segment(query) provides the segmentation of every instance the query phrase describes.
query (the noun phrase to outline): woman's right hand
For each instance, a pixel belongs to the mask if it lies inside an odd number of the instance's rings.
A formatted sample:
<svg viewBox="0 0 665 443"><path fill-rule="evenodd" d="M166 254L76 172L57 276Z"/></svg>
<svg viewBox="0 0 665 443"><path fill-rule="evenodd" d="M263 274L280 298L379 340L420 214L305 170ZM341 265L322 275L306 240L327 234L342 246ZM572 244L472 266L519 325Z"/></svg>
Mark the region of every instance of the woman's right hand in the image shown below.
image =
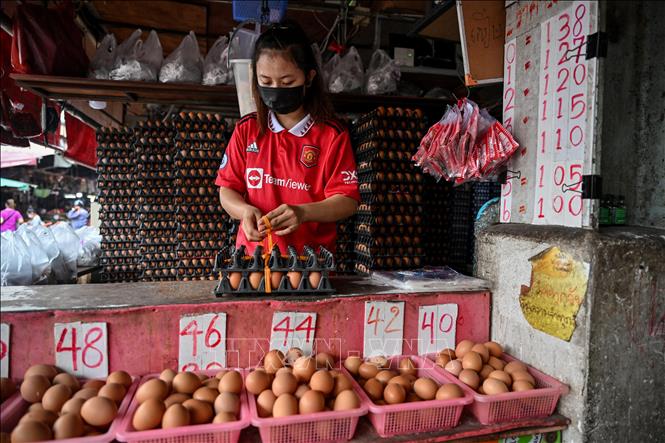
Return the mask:
<svg viewBox="0 0 665 443"><path fill-rule="evenodd" d="M260 220L263 216L261 212L258 208L248 205L243 211L241 219L241 223L243 231L248 240L256 242L262 241L265 235L259 231L258 225Z"/></svg>

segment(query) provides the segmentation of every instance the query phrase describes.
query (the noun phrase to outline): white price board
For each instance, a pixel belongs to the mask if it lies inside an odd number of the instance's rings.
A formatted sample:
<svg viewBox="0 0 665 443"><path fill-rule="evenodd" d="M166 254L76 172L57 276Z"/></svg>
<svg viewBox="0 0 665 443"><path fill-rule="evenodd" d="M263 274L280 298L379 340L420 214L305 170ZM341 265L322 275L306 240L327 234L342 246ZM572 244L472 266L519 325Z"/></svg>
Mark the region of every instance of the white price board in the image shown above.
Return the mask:
<svg viewBox="0 0 665 443"><path fill-rule="evenodd" d="M9 377L9 369L10 347L10 324L1 323L0 326L0 377Z"/></svg>
<svg viewBox="0 0 665 443"><path fill-rule="evenodd" d="M364 337L363 352L365 357L401 355L403 342L404 302L365 301L364 326Z"/></svg>
<svg viewBox="0 0 665 443"><path fill-rule="evenodd" d="M196 371L221 369L226 367L226 313L208 313L181 317L179 324L179 353L178 366L180 371Z"/></svg>
<svg viewBox="0 0 665 443"><path fill-rule="evenodd" d="M424 355L438 352L446 348L455 348L456 326L458 311L458 304L439 304L439 305L419 306L418 337L418 351L419 355Z"/></svg>
<svg viewBox="0 0 665 443"><path fill-rule="evenodd" d="M108 374L108 347L107 324L103 322L89 323L74 322L72 323L58 323L54 324L55 356L56 366L74 375L86 378L105 378Z"/></svg>
<svg viewBox="0 0 665 443"><path fill-rule="evenodd" d="M285 353L292 347L296 347L301 349L305 355L311 355L313 350L313 345L315 336L316 318L316 313L296 312L275 312L273 315L271 331L270 349L277 349Z"/></svg>

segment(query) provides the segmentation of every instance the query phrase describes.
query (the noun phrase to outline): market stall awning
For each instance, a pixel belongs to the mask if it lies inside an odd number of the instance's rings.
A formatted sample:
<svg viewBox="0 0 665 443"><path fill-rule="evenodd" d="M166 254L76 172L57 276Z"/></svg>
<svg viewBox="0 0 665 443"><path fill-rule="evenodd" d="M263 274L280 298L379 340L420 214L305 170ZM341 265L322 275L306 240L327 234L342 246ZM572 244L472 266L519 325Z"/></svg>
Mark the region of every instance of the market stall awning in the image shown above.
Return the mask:
<svg viewBox="0 0 665 443"><path fill-rule="evenodd" d="M3 145L0 152L0 167L5 168L17 166L36 166L37 162L40 158L55 154L54 150L45 147L31 142L29 147L22 147Z"/></svg>
<svg viewBox="0 0 665 443"><path fill-rule="evenodd" d="M29 189L31 185L27 183L22 182L15 180L4 178L0 178L0 187L7 187L16 188L23 191L23 190L27 190Z"/></svg>

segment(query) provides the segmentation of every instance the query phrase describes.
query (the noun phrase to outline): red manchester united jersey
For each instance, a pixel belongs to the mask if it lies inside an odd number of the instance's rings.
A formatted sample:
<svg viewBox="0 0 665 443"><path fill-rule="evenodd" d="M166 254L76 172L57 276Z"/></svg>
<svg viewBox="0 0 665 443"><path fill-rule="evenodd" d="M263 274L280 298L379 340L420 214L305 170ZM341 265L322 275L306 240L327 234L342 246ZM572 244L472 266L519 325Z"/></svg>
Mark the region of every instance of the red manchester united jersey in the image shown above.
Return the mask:
<svg viewBox="0 0 665 443"><path fill-rule="evenodd" d="M216 184L236 191L245 196L247 203L258 208L265 215L282 204L296 205L317 202L338 194L359 200L356 166L348 132L336 121L315 122L309 115L288 131L282 127L271 112L268 129L263 136L259 136L256 114L250 114L238 121L219 168ZM334 252L336 237L336 223L302 223L295 233L284 236L273 235L273 239L284 254L289 244L301 251L305 244L317 249L321 245ZM237 246L245 244L250 255L258 243L249 242L241 227L237 239Z"/></svg>

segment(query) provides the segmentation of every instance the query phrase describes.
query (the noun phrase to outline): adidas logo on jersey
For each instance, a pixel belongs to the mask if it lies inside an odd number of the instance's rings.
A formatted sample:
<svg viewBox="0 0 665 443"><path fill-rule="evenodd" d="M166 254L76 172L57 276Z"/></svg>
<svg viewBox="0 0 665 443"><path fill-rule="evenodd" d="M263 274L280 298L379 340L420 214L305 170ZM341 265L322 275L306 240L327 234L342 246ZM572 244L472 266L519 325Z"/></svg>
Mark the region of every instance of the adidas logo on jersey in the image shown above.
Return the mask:
<svg viewBox="0 0 665 443"><path fill-rule="evenodd" d="M257 144L255 143L257 142L253 142L247 146L246 151L247 152L255 153L259 153L259 149Z"/></svg>

